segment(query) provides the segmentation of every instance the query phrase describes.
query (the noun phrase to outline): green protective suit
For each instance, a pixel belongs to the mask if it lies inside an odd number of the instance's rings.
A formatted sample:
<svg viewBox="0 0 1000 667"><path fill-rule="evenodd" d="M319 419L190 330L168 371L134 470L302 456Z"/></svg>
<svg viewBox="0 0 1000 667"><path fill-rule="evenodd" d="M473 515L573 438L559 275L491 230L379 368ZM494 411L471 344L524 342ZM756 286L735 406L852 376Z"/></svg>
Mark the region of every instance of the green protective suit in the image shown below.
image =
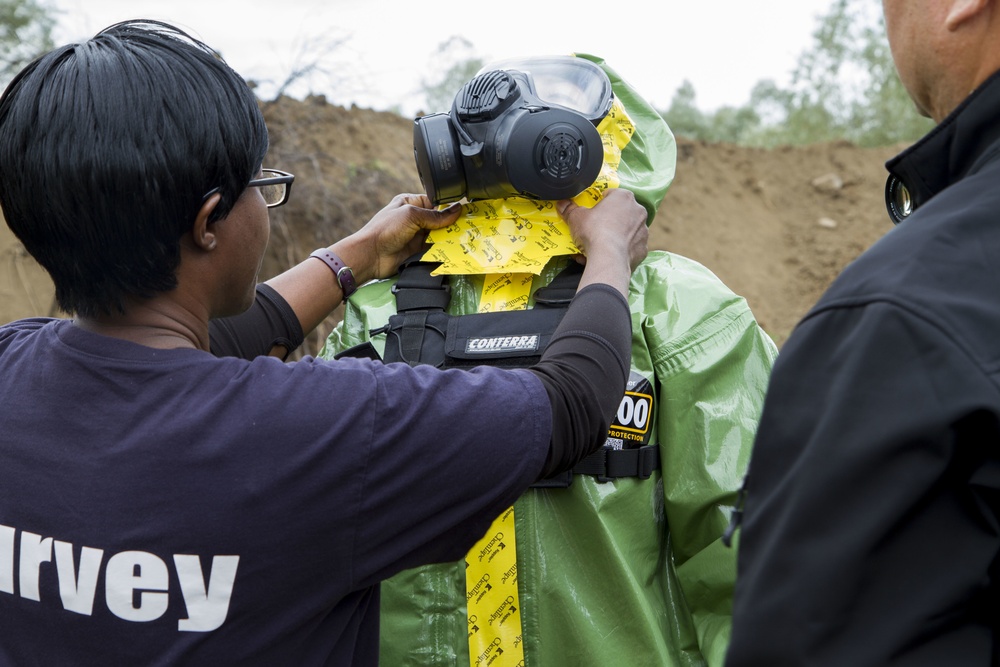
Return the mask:
<svg viewBox="0 0 1000 667"><path fill-rule="evenodd" d="M633 330L631 390L652 396L651 419L643 428L642 443L659 445L662 468L648 479L624 478L602 482L591 476L577 474L568 488L531 489L515 503L517 573L526 666L532 667L721 665L728 645L736 550L721 543L747 464L776 347L756 322L745 300L732 292L701 264L669 252L653 251L634 273L629 294ZM388 666L425 665L465 667L470 664L464 561L406 570L382 584L381 664ZM584 55L604 68L637 129L621 157L621 186L632 190L653 216L672 179L676 154L674 140L662 118L601 60ZM351 296L342 323L331 335L322 354L325 358L369 339L368 330L381 328L396 311L391 279L366 285ZM484 276L451 276L451 315L476 313ZM570 260L555 257L533 283L532 292L548 283ZM630 410L620 411L618 423L639 414ZM381 352L385 337L377 335L371 342Z"/></svg>

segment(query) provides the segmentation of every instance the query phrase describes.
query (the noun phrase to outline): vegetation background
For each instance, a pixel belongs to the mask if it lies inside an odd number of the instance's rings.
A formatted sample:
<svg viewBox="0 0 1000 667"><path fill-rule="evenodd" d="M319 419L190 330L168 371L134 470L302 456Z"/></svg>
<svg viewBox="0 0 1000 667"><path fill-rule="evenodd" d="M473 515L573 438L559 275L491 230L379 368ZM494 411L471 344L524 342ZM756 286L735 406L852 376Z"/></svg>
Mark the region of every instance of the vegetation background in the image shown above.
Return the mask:
<svg viewBox="0 0 1000 667"><path fill-rule="evenodd" d="M892 227L883 207L884 161L930 130L931 122L918 116L896 76L876 3L865 0L836 0L827 14L818 19L811 46L800 55L789 86L783 88L771 80L760 80L745 105L706 111L698 108L695 87L688 81L678 88L663 115L679 139L677 177L651 227L651 247L678 253L702 262L749 302L759 321L779 345L842 268ZM261 277L262 281L304 259L310 251L358 228L398 192L421 190L412 156L412 120L393 113L331 105L320 95L296 99L280 95L260 102L272 135L268 163L298 175L290 204L271 212L272 238ZM39 315L59 316L47 277L3 224L0 228L0 321ZM0 0L0 86L36 55L52 47L53 16L42 0ZM428 109L446 109L458 88L484 64L460 35L440 45L442 76L422 82ZM311 336L299 354L314 354L341 315L337 311ZM288 84L317 70L335 45L316 45L317 60L288 73Z"/></svg>

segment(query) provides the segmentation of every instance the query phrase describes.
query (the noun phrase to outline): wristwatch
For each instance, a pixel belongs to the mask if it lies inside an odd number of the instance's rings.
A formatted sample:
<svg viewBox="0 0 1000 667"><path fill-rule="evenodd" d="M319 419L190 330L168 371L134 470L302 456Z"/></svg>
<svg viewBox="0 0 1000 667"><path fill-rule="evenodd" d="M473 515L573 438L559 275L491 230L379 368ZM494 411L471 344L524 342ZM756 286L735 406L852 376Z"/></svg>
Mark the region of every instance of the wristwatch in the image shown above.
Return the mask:
<svg viewBox="0 0 1000 667"><path fill-rule="evenodd" d="M345 301L356 291L357 287L356 281L351 268L346 265L341 258L327 248L321 248L314 251L310 254L310 258L315 258L320 260L328 266L334 274L343 294L343 300Z"/></svg>

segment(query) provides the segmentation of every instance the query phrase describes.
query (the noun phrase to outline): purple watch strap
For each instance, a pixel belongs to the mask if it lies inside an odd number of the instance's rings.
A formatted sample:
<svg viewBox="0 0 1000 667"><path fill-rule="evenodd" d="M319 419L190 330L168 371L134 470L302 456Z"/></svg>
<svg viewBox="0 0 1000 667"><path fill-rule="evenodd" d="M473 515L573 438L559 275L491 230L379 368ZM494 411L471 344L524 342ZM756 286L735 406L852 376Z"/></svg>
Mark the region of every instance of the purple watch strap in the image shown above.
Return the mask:
<svg viewBox="0 0 1000 667"><path fill-rule="evenodd" d="M341 258L327 248L321 248L314 251L310 254L310 258L315 258L320 260L326 264L333 272L342 291L344 300L351 296L357 289L357 285L351 268L346 265Z"/></svg>

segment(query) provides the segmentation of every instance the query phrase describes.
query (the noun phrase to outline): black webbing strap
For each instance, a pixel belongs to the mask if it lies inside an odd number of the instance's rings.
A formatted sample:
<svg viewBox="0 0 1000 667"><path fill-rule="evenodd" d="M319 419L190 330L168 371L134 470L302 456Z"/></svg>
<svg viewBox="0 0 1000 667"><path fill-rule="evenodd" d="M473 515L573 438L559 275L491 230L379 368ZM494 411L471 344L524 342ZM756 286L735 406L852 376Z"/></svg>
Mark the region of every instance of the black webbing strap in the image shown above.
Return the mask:
<svg viewBox="0 0 1000 667"><path fill-rule="evenodd" d="M422 253L411 257L401 265L398 279L391 289L396 298L397 312L402 313L415 310L446 310L450 302L450 289L446 275L435 276L431 274L441 263L421 261ZM582 265L572 262L555 276L548 285L537 290L534 295L536 306L565 306L574 298L583 269Z"/></svg>
<svg viewBox="0 0 1000 667"><path fill-rule="evenodd" d="M428 313L426 309L404 312L403 325L400 334L401 355L403 359L419 360L426 330L426 324Z"/></svg>
<svg viewBox="0 0 1000 667"><path fill-rule="evenodd" d="M617 478L634 477L642 479L648 479L654 470L659 469L660 459L658 445L650 445L632 449L615 449L605 446L585 458L569 471L538 481L531 488L564 488L570 486L573 474L584 474L594 476L598 482L606 482Z"/></svg>
<svg viewBox="0 0 1000 667"><path fill-rule="evenodd" d="M438 310L443 311L448 307L450 300L450 288L445 275L434 276L430 273L441 264L433 262L424 262L420 260L421 255L415 255L409 259L400 267L399 276L391 291L396 296L397 312L402 313L417 310Z"/></svg>
<svg viewBox="0 0 1000 667"><path fill-rule="evenodd" d="M410 257L400 266L398 279L391 289L396 299L397 312L403 315L403 322L399 335L401 357L412 366L418 364L427 328L427 319L430 312L444 311L448 307L451 295L446 275L435 276L430 273L441 263L422 261L422 252Z"/></svg>
<svg viewBox="0 0 1000 667"><path fill-rule="evenodd" d="M403 324L399 332L400 355L403 360L415 360L409 364L417 366L427 329L427 319L430 312L444 312L450 301L450 288L445 275L435 277L430 273L441 264L434 262L423 262L422 252L409 257L399 268L399 275L391 290L396 300L397 312L403 314ZM383 360L369 340L339 353L333 358L357 357ZM370 336L387 333L390 328L386 327L369 331Z"/></svg>
<svg viewBox="0 0 1000 667"><path fill-rule="evenodd" d="M650 445L632 449L612 449L606 446L584 459L573 468L574 473L594 475L599 478L613 479L623 477L637 477L646 480L659 466L659 447L655 445Z"/></svg>
<svg viewBox="0 0 1000 667"><path fill-rule="evenodd" d="M557 306L569 304L575 295L583 272L583 266L573 261L555 276L549 284L535 291L534 298L536 306Z"/></svg>

